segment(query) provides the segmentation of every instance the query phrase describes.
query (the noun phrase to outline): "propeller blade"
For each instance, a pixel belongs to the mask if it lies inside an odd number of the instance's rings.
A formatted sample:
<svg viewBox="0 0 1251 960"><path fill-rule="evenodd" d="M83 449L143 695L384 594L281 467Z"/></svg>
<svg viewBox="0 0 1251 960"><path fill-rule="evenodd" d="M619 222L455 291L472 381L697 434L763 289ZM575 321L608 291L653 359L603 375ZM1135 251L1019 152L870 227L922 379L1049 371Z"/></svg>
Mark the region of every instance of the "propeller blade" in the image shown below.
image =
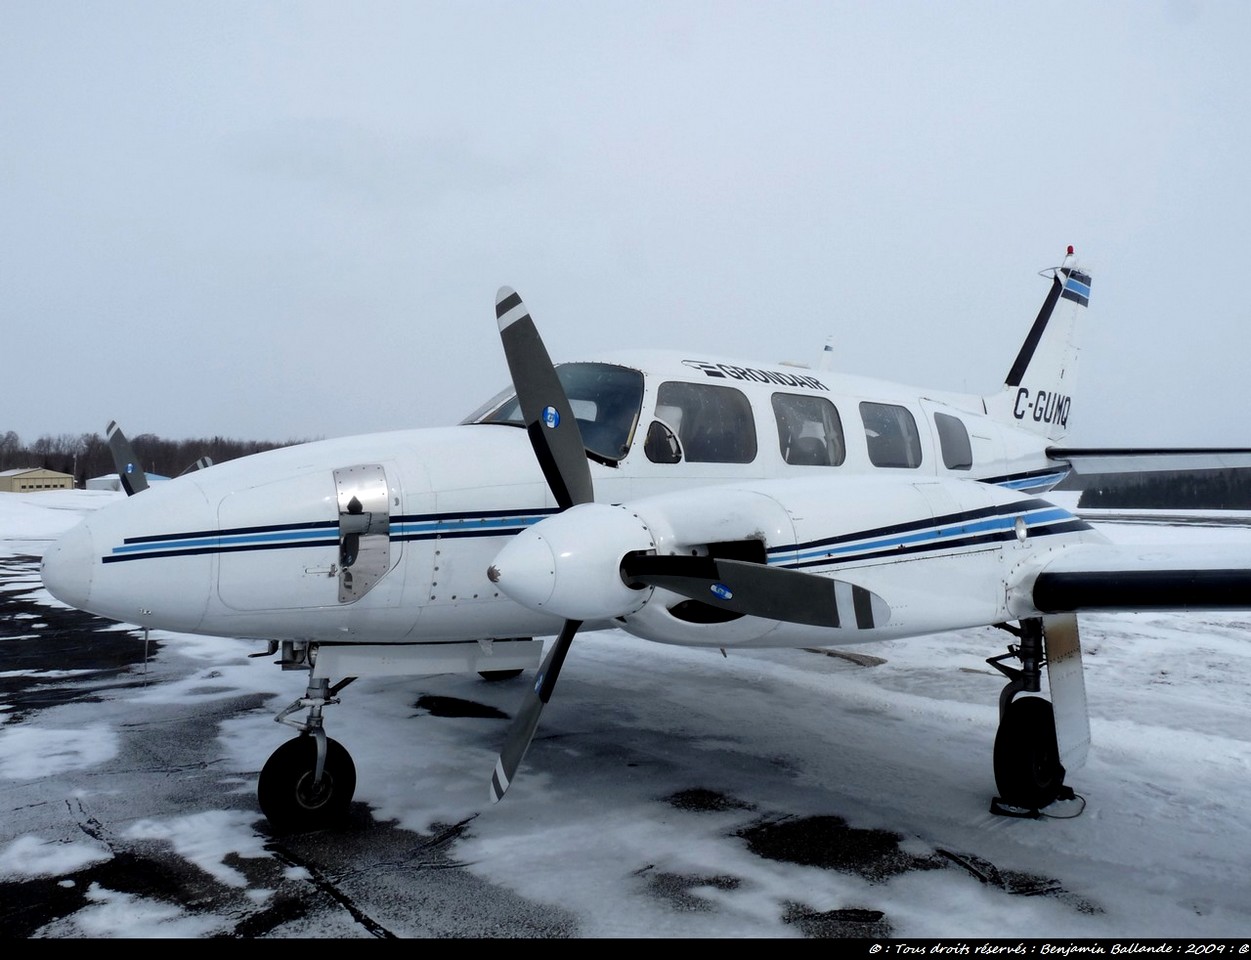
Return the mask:
<svg viewBox="0 0 1251 960"><path fill-rule="evenodd" d="M499 756L491 782L491 797L493 802L498 802L509 787L534 735L543 708L549 699L571 643L582 622L568 619L548 654L525 701L513 719L505 744Z"/></svg>
<svg viewBox="0 0 1251 960"><path fill-rule="evenodd" d="M582 437L570 403L531 316L519 295L509 287L500 287L496 297L496 312L501 340L526 429L537 460L557 504L562 510L594 501L593 483ZM539 671L534 684L513 721L491 781L492 802L498 802L506 792L532 740L544 705L548 702L565 657L582 620L568 619Z"/></svg>
<svg viewBox="0 0 1251 960"><path fill-rule="evenodd" d="M106 430L106 437L121 484L127 495L131 496L149 488L146 476L129 442L116 421L110 421Z"/></svg>
<svg viewBox="0 0 1251 960"><path fill-rule="evenodd" d="M668 590L710 605L746 615L794 623L845 629L870 629L884 626L890 619L890 607L884 600L865 588L825 576L749 562L709 557L667 556L636 554L624 558L621 567L623 578Z"/></svg>
<svg viewBox="0 0 1251 960"><path fill-rule="evenodd" d="M213 460L209 457L205 456L200 458L183 470L178 476L183 476L189 474L197 470L205 469L213 465Z"/></svg>
<svg viewBox="0 0 1251 960"><path fill-rule="evenodd" d="M501 287L497 294L496 311L501 338L514 388L517 392L522 416L539 464L556 501L562 509L593 500L592 480L582 438L570 404L534 322L519 295L509 287Z"/></svg>

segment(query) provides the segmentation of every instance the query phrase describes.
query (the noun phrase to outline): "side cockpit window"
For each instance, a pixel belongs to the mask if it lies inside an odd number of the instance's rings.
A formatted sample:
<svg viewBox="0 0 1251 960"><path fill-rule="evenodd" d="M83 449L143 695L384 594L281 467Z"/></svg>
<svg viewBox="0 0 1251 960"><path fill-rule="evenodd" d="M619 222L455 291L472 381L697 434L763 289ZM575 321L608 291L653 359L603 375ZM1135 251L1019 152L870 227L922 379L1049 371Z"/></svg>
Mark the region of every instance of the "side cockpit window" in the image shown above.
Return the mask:
<svg viewBox="0 0 1251 960"><path fill-rule="evenodd" d="M627 454L633 441L642 401L644 381L640 371L611 364L597 363L569 363L556 366L557 375L567 395L588 454L601 462L615 464ZM465 419L462 423L487 423L524 425L516 393L509 388Z"/></svg>
<svg viewBox="0 0 1251 960"><path fill-rule="evenodd" d="M834 404L824 397L775 393L771 398L777 425L780 453L787 464L836 466L842 464L845 458L844 436L840 417Z"/></svg>
<svg viewBox="0 0 1251 960"><path fill-rule="evenodd" d="M971 469L973 461L971 444L967 430L963 422L955 416L936 412L934 418L940 443L941 452L944 466L950 469L966 470Z"/></svg>
<svg viewBox="0 0 1251 960"><path fill-rule="evenodd" d="M657 395L656 416L677 436L682 458L689 462L720 463L749 463L755 459L757 448L756 432L750 404L746 396L736 388L681 382L667 382L660 385ZM658 462L677 462L652 456Z"/></svg>
<svg viewBox="0 0 1251 960"><path fill-rule="evenodd" d="M898 405L869 402L862 402L859 407L865 431L869 457L873 465L880 467L915 468L920 466L922 455L920 440L915 419L908 409Z"/></svg>

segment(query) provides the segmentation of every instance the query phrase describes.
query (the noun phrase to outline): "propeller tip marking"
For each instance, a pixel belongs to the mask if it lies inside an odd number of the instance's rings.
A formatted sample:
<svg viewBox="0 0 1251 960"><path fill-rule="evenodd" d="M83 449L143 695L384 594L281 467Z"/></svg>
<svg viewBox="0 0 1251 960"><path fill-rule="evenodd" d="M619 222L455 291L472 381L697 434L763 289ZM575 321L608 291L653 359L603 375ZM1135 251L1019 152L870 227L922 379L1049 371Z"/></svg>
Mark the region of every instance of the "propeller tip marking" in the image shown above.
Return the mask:
<svg viewBox="0 0 1251 960"><path fill-rule="evenodd" d="M499 801L507 790L509 785L509 780L504 770L502 756L497 762L491 781L491 799L494 804Z"/></svg>
<svg viewBox="0 0 1251 960"><path fill-rule="evenodd" d="M509 287L502 287L497 294L496 309L497 320L501 332L514 323L528 318L528 312L519 295Z"/></svg>

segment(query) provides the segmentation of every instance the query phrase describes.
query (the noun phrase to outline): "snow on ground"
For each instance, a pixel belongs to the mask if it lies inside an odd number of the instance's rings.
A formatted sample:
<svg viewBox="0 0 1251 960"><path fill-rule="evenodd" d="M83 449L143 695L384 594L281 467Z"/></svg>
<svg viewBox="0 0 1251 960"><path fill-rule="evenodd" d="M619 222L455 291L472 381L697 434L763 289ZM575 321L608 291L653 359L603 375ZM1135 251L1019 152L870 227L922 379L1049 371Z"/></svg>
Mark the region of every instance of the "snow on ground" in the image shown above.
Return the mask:
<svg viewBox="0 0 1251 960"><path fill-rule="evenodd" d="M80 521L85 512L96 509L116 501L125 495L109 491L64 490L33 493L0 493L0 557L22 554L42 555L47 544Z"/></svg>
<svg viewBox="0 0 1251 960"><path fill-rule="evenodd" d="M328 729L353 752L359 776L356 796L379 822L424 839L471 820L450 842L456 862L496 892L509 891L570 920L575 937L748 937L801 935L786 918L798 903L814 913L880 915L890 936L908 938L1238 937L1251 931L1251 618L1248 614L1103 614L1082 619L1092 731L1090 761L1068 778L1082 799L1052 806L1053 819L1016 821L991 815L991 755L1001 678L986 664L1011 638L990 628L850 648L884 661L873 666L810 651L720 654L654 645L615 631L579 636L517 781L501 804L489 803L488 782L509 716L521 699L525 680L495 685L460 676L359 681L327 715ZM0 884L64 878L115 855L99 833L59 829L47 810L77 809L79 824L105 820L117 841L164 851L218 885L263 905L301 870L288 864L268 884L249 881L249 871L272 856L254 800L256 772L290 731L273 723L273 714L304 692L301 673L283 674L241 640L153 634L163 645L150 681L117 688L98 702L68 702L21 714L0 707ZM226 910L195 913L140 893L93 883L80 908L37 932L57 936L197 936L230 928ZM0 496L0 557L37 554L80 515L118 495L77 492ZM777 832L798 824L831 826L830 846L893 835L896 858L877 872L816 865L759 854L760 824ZM212 757L198 768L199 787L173 805L156 803L149 785L183 774L154 769L167 752L188 718L203 717ZM1156 524L1108 524L1110 536L1128 542L1201 540L1251 548L1251 527ZM32 572L0 586L56 607ZM435 704L476 703L499 715L450 717ZM722 800L695 810L672 800L693 790ZM150 725L151 737L137 760L128 744ZM417 918L391 920L401 935L421 929ZM56 645L50 642L45 672L58 669Z"/></svg>

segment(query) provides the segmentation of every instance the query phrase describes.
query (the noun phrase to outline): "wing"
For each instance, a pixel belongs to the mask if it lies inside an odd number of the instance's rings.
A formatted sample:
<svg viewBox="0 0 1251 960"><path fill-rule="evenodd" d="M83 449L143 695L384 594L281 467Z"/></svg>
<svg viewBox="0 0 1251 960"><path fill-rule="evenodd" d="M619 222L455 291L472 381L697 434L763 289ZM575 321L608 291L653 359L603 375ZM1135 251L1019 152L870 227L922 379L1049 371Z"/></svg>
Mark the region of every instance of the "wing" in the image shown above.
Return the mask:
<svg viewBox="0 0 1251 960"><path fill-rule="evenodd" d="M1073 472L1080 475L1120 473L1231 469L1251 467L1251 448L1084 448L1050 447L1045 452L1050 459L1068 463Z"/></svg>
<svg viewBox="0 0 1251 960"><path fill-rule="evenodd" d="M1067 548L1046 564L1028 586L1034 607L1043 614L1092 611L1201 610L1243 610L1251 608L1251 548L1201 544L1126 545L1086 543Z"/></svg>

